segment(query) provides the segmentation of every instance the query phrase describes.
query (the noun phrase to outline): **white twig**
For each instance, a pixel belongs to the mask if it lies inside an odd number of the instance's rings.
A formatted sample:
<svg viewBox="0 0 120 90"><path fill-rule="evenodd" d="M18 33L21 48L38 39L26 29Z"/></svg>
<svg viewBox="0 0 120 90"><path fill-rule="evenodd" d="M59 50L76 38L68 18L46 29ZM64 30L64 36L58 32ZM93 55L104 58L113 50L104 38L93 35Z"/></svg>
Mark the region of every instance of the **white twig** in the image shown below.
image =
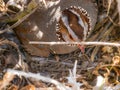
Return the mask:
<svg viewBox="0 0 120 90"><path fill-rule="evenodd" d="M66 45L71 44L80 45L78 44L83 45L104 45L107 46L105 45L110 46L115 46L119 47L120 45L120 43L116 43L104 42L44 42L34 41L30 41L29 44L38 44L51 45Z"/></svg>
<svg viewBox="0 0 120 90"><path fill-rule="evenodd" d="M77 78L76 72L77 74L77 62L76 60L73 68L73 70L69 70L69 76L67 77L69 85L70 84L71 84L71 88L73 88L70 90L81 90L80 87L81 86L84 84L77 82L76 78Z"/></svg>
<svg viewBox="0 0 120 90"><path fill-rule="evenodd" d="M119 25L120 23L120 0L117 0L117 4L119 16Z"/></svg>
<svg viewBox="0 0 120 90"><path fill-rule="evenodd" d="M111 6L112 0L108 0L108 6L107 15L109 15L110 8Z"/></svg>
<svg viewBox="0 0 120 90"><path fill-rule="evenodd" d="M24 21L37 10L38 7L37 7L34 9L28 14L16 22L16 23L9 27L5 29L0 31L0 34L4 33L16 27L22 23Z"/></svg>
<svg viewBox="0 0 120 90"><path fill-rule="evenodd" d="M41 74L36 74L28 72L28 73L21 71L9 69L8 68L7 72L17 75L26 76L24 77L31 78L31 77L37 79L38 80L42 80L42 81L51 83L56 85L56 87L60 90L67 90L65 86L59 82L53 79L46 77L39 75Z"/></svg>

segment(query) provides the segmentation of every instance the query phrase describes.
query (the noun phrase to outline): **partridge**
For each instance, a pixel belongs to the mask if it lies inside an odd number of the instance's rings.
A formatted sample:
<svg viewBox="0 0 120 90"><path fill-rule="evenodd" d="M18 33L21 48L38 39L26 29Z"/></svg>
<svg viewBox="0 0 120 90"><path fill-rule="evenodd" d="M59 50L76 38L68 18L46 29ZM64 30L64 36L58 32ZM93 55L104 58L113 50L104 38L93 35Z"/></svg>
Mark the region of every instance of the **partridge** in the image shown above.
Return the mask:
<svg viewBox="0 0 120 90"><path fill-rule="evenodd" d="M64 54L69 53L79 48L77 46L63 45L51 45L53 46L47 45L39 45L29 44L29 41L42 41L47 42L58 41L62 40L63 41L69 42L74 41L78 41L78 42L86 40L86 39L89 35L91 31L94 27L97 19L97 12L96 5L90 0L58 0L54 1L46 0L46 4L47 8L41 9L42 8L37 9L35 13L34 13L29 17L22 23L17 27L14 30L21 42L26 51L31 55L48 57L50 53L50 52L54 52L57 54Z"/></svg>

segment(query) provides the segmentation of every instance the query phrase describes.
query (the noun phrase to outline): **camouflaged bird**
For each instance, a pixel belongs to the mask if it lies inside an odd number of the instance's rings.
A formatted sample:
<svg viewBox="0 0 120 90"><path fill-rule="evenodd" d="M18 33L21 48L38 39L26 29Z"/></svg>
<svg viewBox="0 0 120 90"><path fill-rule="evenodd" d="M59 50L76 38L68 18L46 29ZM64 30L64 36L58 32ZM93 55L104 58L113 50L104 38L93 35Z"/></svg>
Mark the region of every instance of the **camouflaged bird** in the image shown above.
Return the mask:
<svg viewBox="0 0 120 90"><path fill-rule="evenodd" d="M29 44L29 41L42 41L47 42L58 41L63 40L61 41L72 42L76 41L78 42L87 40L85 39L90 35L91 29L92 31L94 27L97 19L97 9L95 3L94 3L90 0L54 0L56 1L45 0L46 2L46 8L42 8L37 9L35 13L34 13L29 17L22 23L17 27L14 29L18 37L22 43L25 49L30 55L37 56L41 56L48 57L51 51L56 53L57 54L64 54L69 53L79 48L77 46L63 45L51 45L53 46L47 45L35 45Z"/></svg>

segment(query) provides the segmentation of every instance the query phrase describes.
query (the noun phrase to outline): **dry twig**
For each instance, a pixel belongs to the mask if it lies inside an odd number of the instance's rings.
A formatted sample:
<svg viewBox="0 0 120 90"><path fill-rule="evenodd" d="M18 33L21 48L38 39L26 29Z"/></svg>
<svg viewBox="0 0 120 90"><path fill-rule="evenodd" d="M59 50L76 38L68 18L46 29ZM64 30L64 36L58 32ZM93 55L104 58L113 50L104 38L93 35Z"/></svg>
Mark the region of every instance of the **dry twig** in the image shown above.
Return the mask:
<svg viewBox="0 0 120 90"><path fill-rule="evenodd" d="M28 73L21 71L9 69L6 71L12 74L24 76L27 78L34 78L38 80L40 80L51 83L55 85L56 85L59 90L67 90L65 86L59 82L53 79L46 77L42 76L39 74L29 73L31 72Z"/></svg>
<svg viewBox="0 0 120 90"><path fill-rule="evenodd" d="M30 41L29 44L38 44L51 45L71 45L69 44L80 45L78 44L83 45L92 45L99 46L97 45L106 46L113 46L120 47L120 44L118 43L104 42L44 42L34 41Z"/></svg>

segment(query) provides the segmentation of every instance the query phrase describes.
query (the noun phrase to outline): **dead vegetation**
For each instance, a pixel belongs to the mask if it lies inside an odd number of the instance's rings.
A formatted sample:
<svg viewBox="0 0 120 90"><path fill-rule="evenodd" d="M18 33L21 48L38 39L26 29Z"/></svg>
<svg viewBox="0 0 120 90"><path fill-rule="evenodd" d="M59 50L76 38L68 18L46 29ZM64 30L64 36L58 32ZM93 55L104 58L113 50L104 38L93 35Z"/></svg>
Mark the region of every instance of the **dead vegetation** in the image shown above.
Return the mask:
<svg viewBox="0 0 120 90"><path fill-rule="evenodd" d="M98 43L102 41L103 45L95 45L97 44L89 45L91 44L86 45L85 53L83 55L80 50L77 50L71 53L62 55L51 54L48 58L31 56L24 50L21 43L14 32L13 28L17 27L20 24L25 20L32 14L36 11L35 10L41 7L41 4L37 6L37 4L32 2L32 3L29 2L25 3L25 0L18 0L14 1L14 3L10 2L9 0L0 0L0 90L37 90L35 89L42 90L97 90L119 90L120 88L120 48L119 44L120 34L120 1L118 0L92 0L97 3L98 11L98 19L94 29L89 37L86 42L87 44L87 41L94 42ZM50 0L48 0L40 0L41 3L43 1L42 6L46 6L45 2ZM112 43L112 45L105 45L105 43ZM51 0L52 1L54 2L56 0ZM9 3L5 2L9 1ZM83 44L85 44L84 41ZM77 61L77 63L74 62Z"/></svg>

